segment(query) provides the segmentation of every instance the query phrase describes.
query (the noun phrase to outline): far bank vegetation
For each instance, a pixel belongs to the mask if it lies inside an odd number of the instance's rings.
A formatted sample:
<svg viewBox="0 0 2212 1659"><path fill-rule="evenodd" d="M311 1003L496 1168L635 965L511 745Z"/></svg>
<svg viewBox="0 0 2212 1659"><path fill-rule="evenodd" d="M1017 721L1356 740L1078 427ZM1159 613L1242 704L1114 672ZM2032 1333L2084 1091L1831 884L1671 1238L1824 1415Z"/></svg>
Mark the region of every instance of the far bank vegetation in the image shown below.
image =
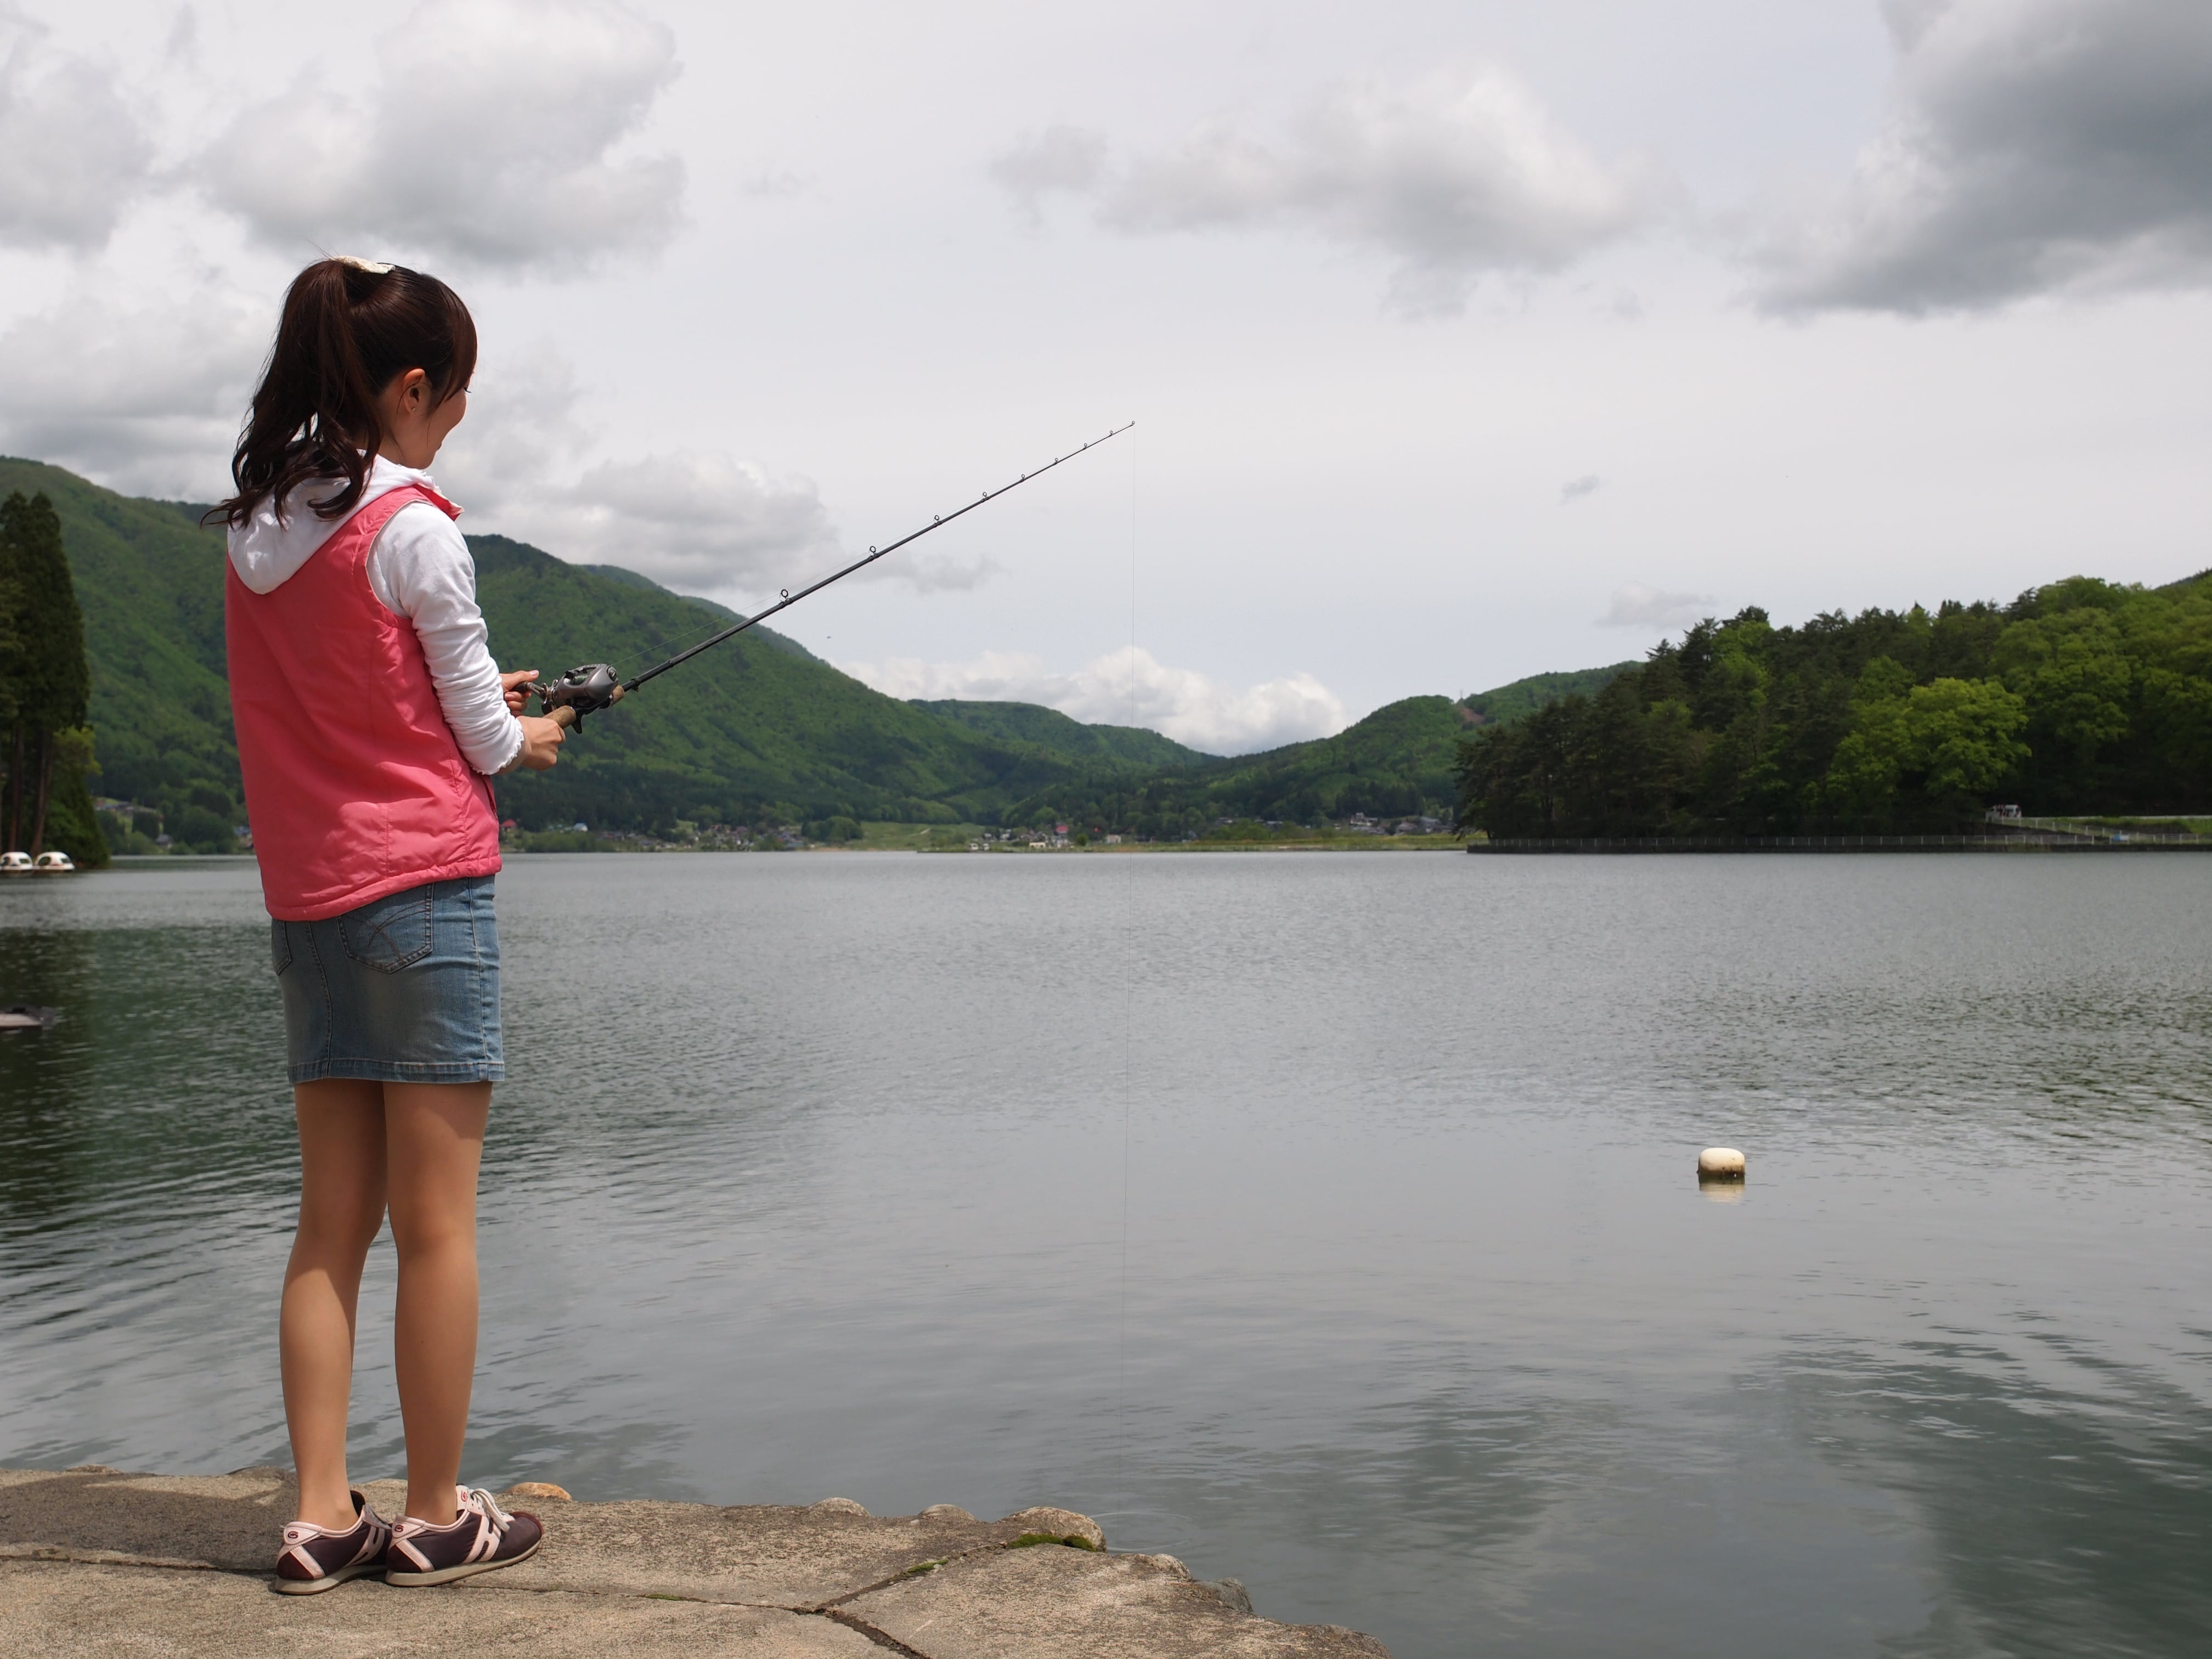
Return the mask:
<svg viewBox="0 0 2212 1659"><path fill-rule="evenodd" d="M1455 767L1460 825L1499 838L1654 837L1948 833L1978 827L1991 804L2017 804L2027 816L2200 814L2212 806L2212 573L2155 591L2080 576L2028 592L2008 605L1946 603L1936 610L1823 614L1800 627L1775 627L1758 608L1700 623L1591 694L1570 696L1510 723L1483 727L1462 743Z"/></svg>

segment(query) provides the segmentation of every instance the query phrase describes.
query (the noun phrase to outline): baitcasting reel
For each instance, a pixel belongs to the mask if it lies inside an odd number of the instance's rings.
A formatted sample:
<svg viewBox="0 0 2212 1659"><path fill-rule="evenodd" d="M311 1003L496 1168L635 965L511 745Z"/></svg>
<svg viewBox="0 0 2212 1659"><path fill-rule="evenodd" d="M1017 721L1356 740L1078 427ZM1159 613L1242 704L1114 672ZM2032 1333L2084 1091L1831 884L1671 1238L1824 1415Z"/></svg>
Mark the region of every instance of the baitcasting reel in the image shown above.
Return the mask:
<svg viewBox="0 0 2212 1659"><path fill-rule="evenodd" d="M529 690L541 700L544 714L562 726L580 731L584 716L610 707L623 697L625 690L611 664L597 663L575 666L555 680L537 682Z"/></svg>

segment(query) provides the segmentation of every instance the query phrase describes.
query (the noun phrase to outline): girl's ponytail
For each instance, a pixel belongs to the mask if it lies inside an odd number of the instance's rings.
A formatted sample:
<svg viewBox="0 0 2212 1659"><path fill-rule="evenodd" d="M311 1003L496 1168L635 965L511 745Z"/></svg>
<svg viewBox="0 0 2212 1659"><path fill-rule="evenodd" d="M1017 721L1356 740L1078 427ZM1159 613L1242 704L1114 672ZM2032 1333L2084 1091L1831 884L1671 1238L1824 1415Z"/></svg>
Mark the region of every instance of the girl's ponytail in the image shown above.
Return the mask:
<svg viewBox="0 0 2212 1659"><path fill-rule="evenodd" d="M246 523L262 501L273 497L279 507L301 483L328 479L340 487L310 504L319 517L338 519L356 506L382 436L376 399L396 376L419 367L429 378L434 403L466 386L475 368L477 341L471 318L457 295L439 280L401 267L372 265L352 259L325 258L302 270L286 295L275 341L232 463L235 494L209 514L234 526Z"/></svg>

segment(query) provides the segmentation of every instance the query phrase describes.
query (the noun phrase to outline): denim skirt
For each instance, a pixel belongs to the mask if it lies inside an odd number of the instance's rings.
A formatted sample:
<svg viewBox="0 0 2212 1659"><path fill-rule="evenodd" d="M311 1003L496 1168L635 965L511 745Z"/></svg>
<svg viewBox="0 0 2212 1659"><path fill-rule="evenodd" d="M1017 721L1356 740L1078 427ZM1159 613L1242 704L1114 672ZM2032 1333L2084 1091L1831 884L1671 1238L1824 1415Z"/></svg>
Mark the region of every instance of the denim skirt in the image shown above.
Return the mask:
<svg viewBox="0 0 2212 1659"><path fill-rule="evenodd" d="M444 1084L502 1081L504 1076L492 876L438 882L386 895L341 915L313 922L271 921L272 960L284 1007L290 1081L299 1083L335 1078Z"/></svg>

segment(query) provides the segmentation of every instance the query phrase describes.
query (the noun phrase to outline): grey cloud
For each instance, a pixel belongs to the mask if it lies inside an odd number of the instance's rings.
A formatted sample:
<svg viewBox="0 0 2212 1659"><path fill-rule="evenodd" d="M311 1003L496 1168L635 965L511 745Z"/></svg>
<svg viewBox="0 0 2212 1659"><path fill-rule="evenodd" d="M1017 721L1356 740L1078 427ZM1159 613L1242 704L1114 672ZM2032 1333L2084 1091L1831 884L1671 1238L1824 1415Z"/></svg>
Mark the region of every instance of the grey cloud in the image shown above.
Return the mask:
<svg viewBox="0 0 2212 1659"><path fill-rule="evenodd" d="M1911 313L1978 308L2055 290L2201 286L2212 280L2212 13L2203 0L1888 0L1885 7L1896 64L1894 107L1883 133L1861 154L1853 178L1835 204L1768 244L1761 301L1774 310L1858 309Z"/></svg>
<svg viewBox="0 0 2212 1659"><path fill-rule="evenodd" d="M499 511L500 524L562 556L623 565L684 591L757 596L816 579L858 556L844 546L812 482L803 477L775 476L757 464L720 454L678 453L595 464L569 484L541 481L525 489L507 482ZM965 558L924 552L919 558L901 554L869 568L868 578L902 581L922 592L966 591L987 582L1001 567L987 557Z"/></svg>
<svg viewBox="0 0 2212 1659"><path fill-rule="evenodd" d="M266 337L266 317L241 300L204 288L192 288L185 297L143 305L97 283L80 289L55 307L21 319L0 337L0 448L61 464L117 488L204 500L227 492L227 465Z"/></svg>
<svg viewBox="0 0 2212 1659"><path fill-rule="evenodd" d="M1601 625L1665 629L1692 623L1711 611L1715 602L1711 595L1661 591L1639 583L1627 583L1614 590L1607 615L1598 619Z"/></svg>
<svg viewBox="0 0 2212 1659"><path fill-rule="evenodd" d="M775 478L754 464L712 454L659 454L625 462L605 462L587 469L572 487L544 493L544 504L557 519L559 539L549 544L567 557L582 552L694 590L769 591L826 567L837 551L837 538L814 484L802 478Z"/></svg>
<svg viewBox="0 0 2212 1659"><path fill-rule="evenodd" d="M1602 479L1595 474L1581 476L1562 484L1559 501L1562 506L1571 505L1591 496L1601 487Z"/></svg>
<svg viewBox="0 0 2212 1659"><path fill-rule="evenodd" d="M988 556L958 556L924 552L912 556L904 550L854 575L854 580L890 580L902 582L921 592L967 592L979 588L1005 568Z"/></svg>
<svg viewBox="0 0 2212 1659"><path fill-rule="evenodd" d="M1025 217L1033 224L1041 217L1042 201L1054 192L1088 193L1099 185L1105 173L1109 144L1102 133L1060 124L1026 137L994 159L988 170L993 179L1009 192Z"/></svg>
<svg viewBox="0 0 2212 1659"><path fill-rule="evenodd" d="M452 433L436 461L436 474L442 489L475 514L489 516L517 504L526 507L556 471L571 465L593 436L577 416L582 392L574 366L551 339L541 339L512 352L502 352L495 341L479 361L465 419Z"/></svg>
<svg viewBox="0 0 2212 1659"><path fill-rule="evenodd" d="M1551 271L1639 226L1650 214L1661 191L1649 171L1635 162L1602 162L1558 125L1528 91L1495 69L1399 88L1373 78L1346 82L1326 94L1271 140L1224 121L1206 125L1176 148L1109 167L1103 139L1074 128L1055 128L998 158L992 173L1027 210L1054 191L1091 199L1099 223L1129 234L1288 227L1389 253L1398 260L1390 290L1396 307L1413 314L1448 314L1460 310L1480 276L1492 271Z"/></svg>
<svg viewBox="0 0 2212 1659"><path fill-rule="evenodd" d="M0 64L0 242L27 246L99 247L108 240L124 209L143 185L151 162L152 145L135 112L120 93L112 70L84 58L52 51L37 28L0 15L0 40L6 40L6 58Z"/></svg>
<svg viewBox="0 0 2212 1659"><path fill-rule="evenodd" d="M616 156L610 152L638 128L678 70L672 32L605 0L467 0L423 7L379 43L380 74L363 99L349 98L309 75L278 97L245 109L198 159L198 176L212 200L242 216L263 240L305 254L311 246L376 256L389 248L555 276L586 268L615 253L657 250L678 228L684 173L674 155Z"/></svg>

